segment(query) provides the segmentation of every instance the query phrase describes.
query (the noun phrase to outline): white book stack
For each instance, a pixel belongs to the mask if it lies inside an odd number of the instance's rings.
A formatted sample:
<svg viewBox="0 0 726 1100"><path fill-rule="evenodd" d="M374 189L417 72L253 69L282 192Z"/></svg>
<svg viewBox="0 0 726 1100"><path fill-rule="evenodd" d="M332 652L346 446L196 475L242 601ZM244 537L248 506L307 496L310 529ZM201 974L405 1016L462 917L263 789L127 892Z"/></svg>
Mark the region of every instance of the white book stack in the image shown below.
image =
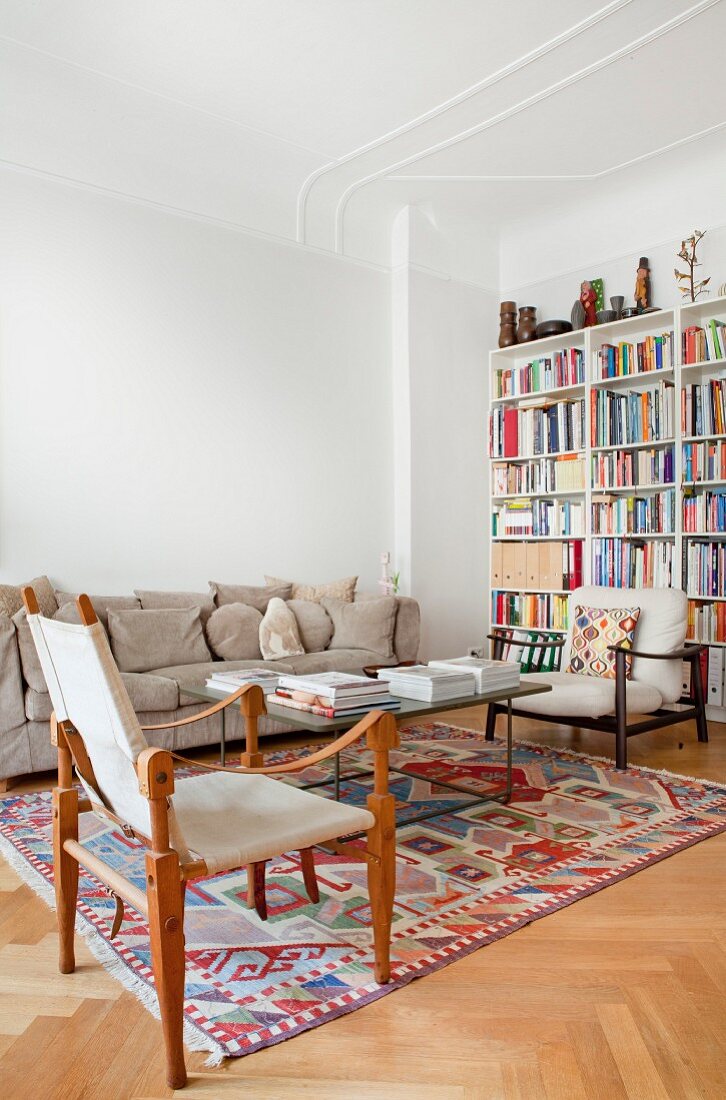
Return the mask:
<svg viewBox="0 0 726 1100"><path fill-rule="evenodd" d="M260 668L251 668L242 670L214 672L206 681L206 686L213 690L218 691L222 694L230 694L246 684L258 684L266 695L276 692L281 676L269 670Z"/></svg>
<svg viewBox="0 0 726 1100"><path fill-rule="evenodd" d="M441 702L477 694L475 678L473 672L436 668L424 665L379 669L378 678L388 681L390 694L397 696L427 702Z"/></svg>
<svg viewBox="0 0 726 1100"><path fill-rule="evenodd" d="M429 668L471 672L475 676L476 693L482 695L498 690L518 687L520 682L520 668L519 663L466 656L429 662Z"/></svg>

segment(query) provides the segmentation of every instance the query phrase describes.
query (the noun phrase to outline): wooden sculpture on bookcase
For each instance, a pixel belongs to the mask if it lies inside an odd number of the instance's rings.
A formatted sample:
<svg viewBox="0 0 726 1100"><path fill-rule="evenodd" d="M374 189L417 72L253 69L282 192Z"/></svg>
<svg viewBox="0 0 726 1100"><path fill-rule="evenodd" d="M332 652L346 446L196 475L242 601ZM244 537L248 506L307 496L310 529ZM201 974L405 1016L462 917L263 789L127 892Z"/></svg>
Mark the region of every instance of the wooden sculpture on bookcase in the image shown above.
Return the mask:
<svg viewBox="0 0 726 1100"><path fill-rule="evenodd" d="M683 260L688 266L688 272L679 272L677 268L673 270L680 291L685 300L690 297L690 302L695 302L700 295L709 293L707 286L710 282L710 277L696 281L695 276L695 269L702 265L697 259L697 247L707 232L696 229L690 237L682 240L678 258Z"/></svg>

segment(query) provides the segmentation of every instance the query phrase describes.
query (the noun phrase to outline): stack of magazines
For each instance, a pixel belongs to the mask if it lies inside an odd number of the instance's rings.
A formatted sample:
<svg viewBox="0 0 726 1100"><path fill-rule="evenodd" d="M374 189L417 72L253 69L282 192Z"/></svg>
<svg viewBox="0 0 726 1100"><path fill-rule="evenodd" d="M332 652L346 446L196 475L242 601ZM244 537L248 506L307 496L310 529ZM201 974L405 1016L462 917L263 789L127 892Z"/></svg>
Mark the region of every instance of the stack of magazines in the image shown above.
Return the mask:
<svg viewBox="0 0 726 1100"><path fill-rule="evenodd" d="M392 695L419 700L425 702L439 702L477 694L475 675L469 670L444 669L423 665L397 667L378 670L379 680L386 680Z"/></svg>
<svg viewBox="0 0 726 1100"><path fill-rule="evenodd" d="M230 694L246 684L256 684L260 686L266 696L274 693L277 688L280 679L279 674L260 668L250 668L242 670L214 672L206 681L206 687L224 694Z"/></svg>
<svg viewBox="0 0 726 1100"><path fill-rule="evenodd" d="M428 667L453 671L470 672L474 675L477 694L485 694L498 690L518 687L520 683L520 665L514 662L472 657L467 656L430 662Z"/></svg>
<svg viewBox="0 0 726 1100"><path fill-rule="evenodd" d="M339 672L306 675L281 675L275 695L269 696L269 702L328 718L335 718L362 715L373 709L398 710L400 704L379 681L362 676Z"/></svg>

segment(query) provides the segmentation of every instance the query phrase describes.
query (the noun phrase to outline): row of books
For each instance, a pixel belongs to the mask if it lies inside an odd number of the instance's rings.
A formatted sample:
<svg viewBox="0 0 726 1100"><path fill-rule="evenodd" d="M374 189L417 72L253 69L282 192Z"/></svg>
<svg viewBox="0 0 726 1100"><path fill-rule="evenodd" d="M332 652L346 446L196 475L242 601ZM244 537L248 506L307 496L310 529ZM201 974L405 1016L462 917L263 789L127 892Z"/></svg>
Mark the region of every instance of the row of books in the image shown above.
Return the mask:
<svg viewBox="0 0 726 1100"><path fill-rule="evenodd" d="M702 642L726 642L726 601L710 602L702 602L690 599L688 603L688 616L687 639Z"/></svg>
<svg viewBox="0 0 726 1100"><path fill-rule="evenodd" d="M559 456L555 458L542 458L524 463L493 463L493 495L498 496L518 494L577 491L585 489L585 465L583 457Z"/></svg>
<svg viewBox="0 0 726 1100"><path fill-rule="evenodd" d="M555 633L531 632L524 630L513 630L510 642L505 645L502 656L505 661L518 664L522 673L533 672L549 672L559 670L561 649L554 647L543 648L533 643L560 640L560 635Z"/></svg>
<svg viewBox="0 0 726 1100"><path fill-rule="evenodd" d="M703 328L696 326L689 326L682 332L682 362L686 365L722 359L726 357L726 325L722 321L715 319L710 319Z"/></svg>
<svg viewBox="0 0 726 1100"><path fill-rule="evenodd" d="M570 591L583 583L583 539L565 541L493 543L491 551L491 575L493 587L513 591L529 590Z"/></svg>
<svg viewBox="0 0 726 1100"><path fill-rule="evenodd" d="M496 370L494 377L494 397L499 398L545 392L549 390L584 383L584 350L576 348L570 348L534 360L523 366Z"/></svg>
<svg viewBox="0 0 726 1100"><path fill-rule="evenodd" d="M535 456L582 450L585 445L585 406L584 399L562 401L547 405L511 408L495 407L490 414L490 453L492 457Z"/></svg>
<svg viewBox="0 0 726 1100"><path fill-rule="evenodd" d="M593 498L591 510L592 534L597 535L661 533L673 533L675 529L676 496L674 488L647 496L604 496Z"/></svg>
<svg viewBox="0 0 726 1100"><path fill-rule="evenodd" d="M592 456L592 482L595 489L606 489L624 487L640 487L672 483L675 479L674 452L672 447L664 447L599 453Z"/></svg>
<svg viewBox="0 0 726 1100"><path fill-rule="evenodd" d="M718 534L726 532L726 490L708 490L707 492L683 497L683 528L685 532L706 532Z"/></svg>
<svg viewBox="0 0 726 1100"><path fill-rule="evenodd" d="M708 597L726 597L726 542L685 539L683 546L683 563L682 574L685 588L690 595Z"/></svg>
<svg viewBox="0 0 726 1100"><path fill-rule="evenodd" d="M681 417L681 426L683 434L689 436L703 436L711 434L724 434L726 430L726 377L685 386L682 390Z"/></svg>
<svg viewBox="0 0 726 1100"><path fill-rule="evenodd" d="M698 442L683 444L683 478L687 482L726 480L726 440L720 441Z"/></svg>
<svg viewBox="0 0 726 1100"><path fill-rule="evenodd" d="M343 672L328 672L308 675L281 675L275 693L269 696L269 701L277 705L327 718L356 717L372 709L395 710L400 709L400 704L378 680Z"/></svg>
<svg viewBox="0 0 726 1100"><path fill-rule="evenodd" d="M496 689L517 688L520 678L520 669L517 664L472 657L465 657L430 662L426 665L405 666L379 669L378 674L379 681L384 681L392 695L434 703L476 695L483 695Z"/></svg>
<svg viewBox="0 0 726 1100"><path fill-rule="evenodd" d="M702 683L706 704L711 706L722 707L726 706L726 648L719 646L711 646L700 654ZM692 682L692 663L683 661L683 695L693 699L695 694Z"/></svg>
<svg viewBox="0 0 726 1100"><path fill-rule="evenodd" d="M674 334L672 330L657 335L649 335L636 344L622 342L616 345L605 343L594 353L595 377L604 379L627 376L665 369L672 369L674 362L673 348L674 342Z"/></svg>
<svg viewBox="0 0 726 1100"><path fill-rule="evenodd" d="M491 606L492 624L504 626L520 626L565 631L568 626L568 596L552 593L524 594L494 589L492 593Z"/></svg>
<svg viewBox="0 0 726 1100"><path fill-rule="evenodd" d="M622 392L600 389L591 391L591 440L594 447L639 443L673 437L675 424L674 389L672 384L661 382L647 390Z"/></svg>
<svg viewBox="0 0 726 1100"><path fill-rule="evenodd" d="M592 584L614 587L670 587L672 582L673 544L669 541L654 540L645 542L599 537L592 540Z"/></svg>
<svg viewBox="0 0 726 1100"><path fill-rule="evenodd" d="M494 537L541 536L585 536L585 505L583 501L558 500L533 500L511 501L492 512L493 533Z"/></svg>

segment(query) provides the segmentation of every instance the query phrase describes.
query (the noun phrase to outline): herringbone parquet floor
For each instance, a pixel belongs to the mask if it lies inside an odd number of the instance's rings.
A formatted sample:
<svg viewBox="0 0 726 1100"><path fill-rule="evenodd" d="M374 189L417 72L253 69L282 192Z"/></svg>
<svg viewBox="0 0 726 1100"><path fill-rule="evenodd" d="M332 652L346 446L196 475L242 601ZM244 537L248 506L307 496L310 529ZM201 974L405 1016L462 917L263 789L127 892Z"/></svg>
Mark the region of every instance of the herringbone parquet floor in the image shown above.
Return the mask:
<svg viewBox="0 0 726 1100"><path fill-rule="evenodd" d="M318 1100L566 1100L649 1100L726 1097L726 834L700 844L546 918L366 1008L291 1041L213 1070L204 1069L205 1055L189 1054L188 1100L307 1098ZM171 1096L164 1082L160 1025L91 956L79 938L77 973L64 977L57 972L54 916L12 870L0 862L0 1095L10 1100L159 1098ZM698 746L692 728L679 726L631 741L631 761L719 780L726 778L726 727L711 726L711 743ZM601 735L519 722L519 735L611 756L613 740ZM24 790L48 786L53 777L43 776L22 783ZM470 711L465 725L481 726L482 716Z"/></svg>

